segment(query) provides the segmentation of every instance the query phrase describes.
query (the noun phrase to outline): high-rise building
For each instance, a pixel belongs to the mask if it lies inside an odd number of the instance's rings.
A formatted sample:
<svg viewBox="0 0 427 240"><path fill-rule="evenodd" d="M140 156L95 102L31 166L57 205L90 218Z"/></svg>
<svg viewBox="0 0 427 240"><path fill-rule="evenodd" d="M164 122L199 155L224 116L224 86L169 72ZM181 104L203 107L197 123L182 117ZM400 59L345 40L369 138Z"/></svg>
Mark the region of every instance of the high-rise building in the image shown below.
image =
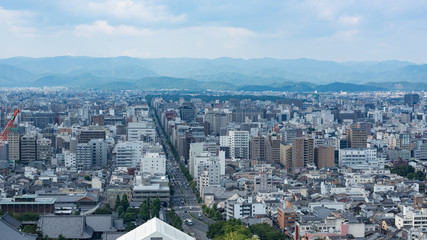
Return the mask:
<svg viewBox="0 0 427 240"><path fill-rule="evenodd" d="M314 139L312 138L300 137L302 138L296 138L293 140L292 153L292 169L303 168L314 164Z"/></svg>
<svg viewBox="0 0 427 240"><path fill-rule="evenodd" d="M92 168L95 169L100 169L106 166L107 166L107 146L106 142L102 139L91 139L88 144L92 149Z"/></svg>
<svg viewBox="0 0 427 240"><path fill-rule="evenodd" d="M360 128L354 128L350 127L347 131L347 135L349 148L366 148L367 146L367 134L366 129Z"/></svg>
<svg viewBox="0 0 427 240"><path fill-rule="evenodd" d="M37 140L37 160L42 161L46 163L50 162L52 154L52 151L51 140L46 138L42 138Z"/></svg>
<svg viewBox="0 0 427 240"><path fill-rule="evenodd" d="M335 148L330 146L329 147L325 146L319 146L315 148L315 163L317 167L317 168L321 169L322 168L334 167L335 165Z"/></svg>
<svg viewBox="0 0 427 240"><path fill-rule="evenodd" d="M78 143L76 147L76 165L78 170L81 171L86 170L90 170L92 167L92 147L87 143Z"/></svg>
<svg viewBox="0 0 427 240"><path fill-rule="evenodd" d="M25 135L21 137L20 146L20 155L21 163L24 164L28 164L33 161L36 161L37 159L36 137L35 135L29 134L25 134Z"/></svg>
<svg viewBox="0 0 427 240"><path fill-rule="evenodd" d="M286 169L288 169L292 168L292 145L290 145L280 144L280 163L285 166Z"/></svg>
<svg viewBox="0 0 427 240"><path fill-rule="evenodd" d="M245 159L249 159L249 143L250 139L248 131L243 131L231 130L227 133L229 134L230 146L230 157Z"/></svg>
<svg viewBox="0 0 427 240"><path fill-rule="evenodd" d="M272 149L269 141L266 136L257 135L259 136L253 136L250 142L250 157L251 161L255 164L262 163L272 163Z"/></svg>
<svg viewBox="0 0 427 240"><path fill-rule="evenodd" d="M280 136L273 134L274 135L269 135L268 139L271 146L271 152L272 150L271 157L271 164L279 164L280 162L280 145L281 143Z"/></svg>
<svg viewBox="0 0 427 240"><path fill-rule="evenodd" d="M139 167L141 158L143 156L144 144L143 142L122 142L117 144L115 148L116 154L116 165L119 167L131 167L135 168Z"/></svg>
<svg viewBox="0 0 427 240"><path fill-rule="evenodd" d="M192 122L195 121L196 115L196 110L193 104L191 103L186 102L181 105L179 109L181 119L184 121L188 122Z"/></svg>
<svg viewBox="0 0 427 240"><path fill-rule="evenodd" d="M418 94L412 93L414 94L405 94L404 96L404 100L405 104L410 105L408 106L412 106L419 103L420 102L420 98Z"/></svg>
<svg viewBox="0 0 427 240"><path fill-rule="evenodd" d="M8 138L8 156L9 160L14 161L18 161L20 158L20 141L21 137L18 128L11 128L10 131Z"/></svg>

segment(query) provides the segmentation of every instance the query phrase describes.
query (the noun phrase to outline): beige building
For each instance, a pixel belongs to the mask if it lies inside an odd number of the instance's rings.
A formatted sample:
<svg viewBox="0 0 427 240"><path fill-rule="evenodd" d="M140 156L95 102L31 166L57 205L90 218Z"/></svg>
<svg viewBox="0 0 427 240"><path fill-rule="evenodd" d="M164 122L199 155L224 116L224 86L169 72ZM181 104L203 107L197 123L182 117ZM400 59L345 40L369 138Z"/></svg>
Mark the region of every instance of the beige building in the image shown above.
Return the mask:
<svg viewBox="0 0 427 240"><path fill-rule="evenodd" d="M292 168L292 145L288 145L280 144L280 163L284 165L287 169Z"/></svg>
<svg viewBox="0 0 427 240"><path fill-rule="evenodd" d="M9 160L18 161L20 158L20 135L18 129L19 128L11 128L10 131L7 141L8 141L8 146L9 150L8 152L9 156Z"/></svg>

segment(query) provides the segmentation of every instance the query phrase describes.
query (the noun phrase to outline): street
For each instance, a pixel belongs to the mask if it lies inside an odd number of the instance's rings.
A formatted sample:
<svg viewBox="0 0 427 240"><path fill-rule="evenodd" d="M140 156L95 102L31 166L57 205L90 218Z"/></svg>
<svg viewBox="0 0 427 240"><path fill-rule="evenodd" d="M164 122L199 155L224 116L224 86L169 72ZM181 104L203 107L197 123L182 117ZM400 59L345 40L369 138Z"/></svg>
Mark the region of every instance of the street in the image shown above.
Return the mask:
<svg viewBox="0 0 427 240"><path fill-rule="evenodd" d="M175 161L173 153L170 147L167 143L166 137L163 132L157 118L153 116L158 134L160 142L164 148L167 158L167 172L170 176L170 180L176 192L171 197L171 205L183 222L184 232L189 233L197 239L203 240L207 240L206 233L208 229L208 225L215 222L204 216L200 206L197 202L197 198L192 191L189 183L181 171L179 163ZM192 224L191 226L185 223L186 219L192 219Z"/></svg>

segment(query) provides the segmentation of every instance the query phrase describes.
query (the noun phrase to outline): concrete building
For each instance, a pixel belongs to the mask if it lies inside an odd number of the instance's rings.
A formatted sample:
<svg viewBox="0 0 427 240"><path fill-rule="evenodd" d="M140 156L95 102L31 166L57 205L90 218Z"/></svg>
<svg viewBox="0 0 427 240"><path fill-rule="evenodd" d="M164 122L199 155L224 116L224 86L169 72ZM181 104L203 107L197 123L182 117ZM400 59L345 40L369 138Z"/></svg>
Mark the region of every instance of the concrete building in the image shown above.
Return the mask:
<svg viewBox="0 0 427 240"><path fill-rule="evenodd" d="M37 160L37 153L36 140L36 136L31 134L25 134L25 135L21 137L20 144L20 155L21 163L24 164L29 164L29 163Z"/></svg>
<svg viewBox="0 0 427 240"><path fill-rule="evenodd" d="M250 155L249 148L249 144L250 140L249 133L248 131L244 131L230 130L228 133L229 139L230 153L230 157L234 158L249 159L249 153Z"/></svg>
<svg viewBox="0 0 427 240"><path fill-rule="evenodd" d="M259 215L266 215L266 209L264 204L262 203L255 202L251 196L246 199L240 197L234 196L226 200L225 210L226 214L226 218L227 220L232 219L239 219L247 217L253 217Z"/></svg>
<svg viewBox="0 0 427 240"><path fill-rule="evenodd" d="M69 152L71 151L64 151L63 156L64 154L64 163L65 167L70 168L75 168L77 167L76 162L76 154L74 153Z"/></svg>
<svg viewBox="0 0 427 240"><path fill-rule="evenodd" d="M347 132L347 135L349 148L366 148L367 146L367 134L366 130L367 129L350 127Z"/></svg>
<svg viewBox="0 0 427 240"><path fill-rule="evenodd" d="M297 214L296 216L296 212L291 209L286 209L282 207L279 207L277 210L277 221L279 228L283 230L290 229L295 225Z"/></svg>
<svg viewBox="0 0 427 240"><path fill-rule="evenodd" d="M258 174L260 175L254 177L254 192L263 191L272 191L273 189L272 180L272 176L267 174L266 172L262 172Z"/></svg>
<svg viewBox="0 0 427 240"><path fill-rule="evenodd" d="M160 154L159 152L147 152L141 159L141 164L140 171L144 173L158 174L162 175L166 174L166 158L164 154Z"/></svg>
<svg viewBox="0 0 427 240"><path fill-rule="evenodd" d="M314 139L312 138L296 138L293 140L292 153L292 169L303 168L311 165L314 166Z"/></svg>
<svg viewBox="0 0 427 240"><path fill-rule="evenodd" d="M79 136L78 142L81 143L88 143L90 140L95 139L104 139L105 141L106 136L106 132L103 130L82 130Z"/></svg>
<svg viewBox="0 0 427 240"><path fill-rule="evenodd" d="M43 138L37 140L37 160L42 161L46 163L50 162L52 154L52 150L51 141L50 139Z"/></svg>
<svg viewBox="0 0 427 240"><path fill-rule="evenodd" d="M18 128L11 128L10 131L7 141L8 143L8 156L9 160L13 161L17 161L20 160L20 141L21 137Z"/></svg>
<svg viewBox="0 0 427 240"><path fill-rule="evenodd" d="M427 227L427 220L426 222L427 216L427 209L424 208L419 210L414 210L400 213L395 216L395 226L399 229L405 228L406 227L410 228L414 227L416 228L423 227Z"/></svg>
<svg viewBox="0 0 427 240"><path fill-rule="evenodd" d="M107 166L107 145L105 141L106 140L100 139L91 139L88 144L92 149L92 168L95 169L100 169Z"/></svg>
<svg viewBox="0 0 427 240"><path fill-rule="evenodd" d="M384 159L378 158L377 155L377 150L374 148L350 148L346 149L340 149L339 154L339 167L350 167L356 169L381 168L383 168L384 164Z"/></svg>
<svg viewBox="0 0 427 240"><path fill-rule="evenodd" d="M163 175L158 175L144 174L135 176L135 184L132 191L132 201L137 203L138 206L145 200L149 197L150 199L154 199L159 196L160 201L164 202L169 203L170 199L170 194L169 181L167 177Z"/></svg>
<svg viewBox="0 0 427 240"><path fill-rule="evenodd" d="M335 165L335 148L333 147L319 146L315 148L315 163L316 167L320 169L323 168L334 167Z"/></svg>
<svg viewBox="0 0 427 240"><path fill-rule="evenodd" d="M140 161L143 155L144 151L144 143L142 142L136 141L134 142L123 142L119 143L115 146L116 158L116 163L118 167L130 167L135 168L140 167Z"/></svg>
<svg viewBox="0 0 427 240"><path fill-rule="evenodd" d="M128 141L132 142L135 141L143 141L148 142L155 141L156 139L156 133L154 125L152 122L144 121L140 122L131 122L128 124L127 135Z"/></svg>
<svg viewBox="0 0 427 240"><path fill-rule="evenodd" d="M286 169L292 169L292 145L288 145L280 144L280 163L285 166Z"/></svg>
<svg viewBox="0 0 427 240"><path fill-rule="evenodd" d="M92 158L93 154L92 151L92 147L87 143L78 143L76 149L76 164L77 170L81 171L88 170L92 169Z"/></svg>
<svg viewBox="0 0 427 240"><path fill-rule="evenodd" d="M272 163L272 148L269 141L267 137L265 136L258 135L253 137L252 138L250 142L250 158L254 165L265 163Z"/></svg>
<svg viewBox="0 0 427 240"><path fill-rule="evenodd" d="M195 121L196 114L196 110L193 104L191 103L184 103L180 106L179 110L180 116L183 121L187 122L191 122Z"/></svg>

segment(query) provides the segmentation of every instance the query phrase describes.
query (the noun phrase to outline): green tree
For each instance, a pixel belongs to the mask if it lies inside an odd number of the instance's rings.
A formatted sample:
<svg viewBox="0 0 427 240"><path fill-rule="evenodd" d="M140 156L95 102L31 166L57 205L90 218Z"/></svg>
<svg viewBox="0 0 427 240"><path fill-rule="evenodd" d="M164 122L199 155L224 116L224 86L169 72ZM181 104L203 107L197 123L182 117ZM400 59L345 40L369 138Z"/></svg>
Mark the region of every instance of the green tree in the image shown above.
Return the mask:
<svg viewBox="0 0 427 240"><path fill-rule="evenodd" d="M22 231L27 233L36 234L36 226L34 225L25 225L23 229L22 230Z"/></svg>
<svg viewBox="0 0 427 240"><path fill-rule="evenodd" d="M124 218L124 222L128 223L136 220L136 214L132 213L124 213L123 220Z"/></svg>
<svg viewBox="0 0 427 240"><path fill-rule="evenodd" d="M122 197L121 202L120 200L120 205L123 206L123 209L125 212L130 205L127 197L127 194L123 194Z"/></svg>
<svg viewBox="0 0 427 240"><path fill-rule="evenodd" d="M121 203L120 196L119 195L116 196L115 205L115 209L117 212L117 209L120 205L121 207Z"/></svg>
<svg viewBox="0 0 427 240"><path fill-rule="evenodd" d="M159 216L159 212L161 208L161 203L158 197L157 197L152 201L151 206L151 210L152 216L160 217Z"/></svg>
<svg viewBox="0 0 427 240"><path fill-rule="evenodd" d="M58 240L66 240L66 239L61 233L58 237Z"/></svg>
<svg viewBox="0 0 427 240"><path fill-rule="evenodd" d="M85 175L84 178L85 180L90 181L91 179L92 178L88 175Z"/></svg>
<svg viewBox="0 0 427 240"><path fill-rule="evenodd" d="M149 220L150 218L150 210L146 202L145 201L141 204L140 209L140 218L145 221Z"/></svg>
<svg viewBox="0 0 427 240"><path fill-rule="evenodd" d="M119 215L120 215L124 212L123 207L124 206L119 206L116 210L116 211L118 214Z"/></svg>
<svg viewBox="0 0 427 240"><path fill-rule="evenodd" d="M131 222L127 224L125 228L125 231L128 232L136 228L136 227L135 223Z"/></svg>

